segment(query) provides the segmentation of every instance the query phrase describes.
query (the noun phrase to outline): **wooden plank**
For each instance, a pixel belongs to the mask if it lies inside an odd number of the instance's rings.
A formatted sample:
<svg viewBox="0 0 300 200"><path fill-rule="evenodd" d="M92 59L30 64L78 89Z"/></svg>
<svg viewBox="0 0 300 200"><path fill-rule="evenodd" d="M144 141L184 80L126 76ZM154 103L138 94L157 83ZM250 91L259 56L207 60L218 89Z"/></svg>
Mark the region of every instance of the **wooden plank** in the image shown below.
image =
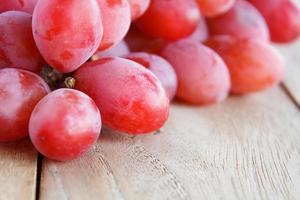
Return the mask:
<svg viewBox="0 0 300 200"><path fill-rule="evenodd" d="M300 49L300 40L297 42L295 42L288 45L276 45L276 46L284 57L286 64L286 72L285 76L284 85L285 87L298 105L300 106L300 54L299 56Z"/></svg>
<svg viewBox="0 0 300 200"><path fill-rule="evenodd" d="M0 144L0 199L7 200L34 200L35 198L36 183L37 161L37 154L29 140L24 140L18 142L12 143Z"/></svg>
<svg viewBox="0 0 300 200"><path fill-rule="evenodd" d="M290 95L298 106L300 106L300 86L299 82L300 72L300 58L299 54L300 50L300 39L297 40L299 41L294 41L288 44L284 44L280 45L279 44L275 45L280 52L283 56L285 60L286 64L286 73L285 75L284 84L283 84L285 89ZM299 6L300 6L300 0L292 0Z"/></svg>
<svg viewBox="0 0 300 200"><path fill-rule="evenodd" d="M132 200L169 199L175 200L192 199L300 199L300 112L280 88L276 88L267 92L243 97L232 97L222 104L208 107L191 107L184 105L174 105L169 121L159 134L133 137L119 134L105 129L96 147L84 156L77 160L64 163L44 159L41 181L41 200L60 199L128 199Z"/></svg>

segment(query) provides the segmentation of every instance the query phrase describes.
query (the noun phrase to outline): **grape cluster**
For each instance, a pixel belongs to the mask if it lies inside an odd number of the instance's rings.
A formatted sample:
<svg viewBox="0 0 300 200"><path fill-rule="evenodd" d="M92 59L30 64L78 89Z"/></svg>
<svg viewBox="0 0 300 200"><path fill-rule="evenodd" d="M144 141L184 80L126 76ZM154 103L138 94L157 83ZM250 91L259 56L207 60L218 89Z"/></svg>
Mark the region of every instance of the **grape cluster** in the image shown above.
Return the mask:
<svg viewBox="0 0 300 200"><path fill-rule="evenodd" d="M88 150L97 140L101 131L102 124L117 131L134 135L150 133L158 130L167 122L171 101L175 98L188 104L203 105L221 102L230 94L242 95L263 90L278 84L283 79L284 69L284 62L275 49L271 46L271 42L288 43L297 39L300 34L300 10L294 2L289 0L106 0L5 0L0 6L0 142L9 142L29 137L37 150L47 158L62 161L76 158Z"/></svg>

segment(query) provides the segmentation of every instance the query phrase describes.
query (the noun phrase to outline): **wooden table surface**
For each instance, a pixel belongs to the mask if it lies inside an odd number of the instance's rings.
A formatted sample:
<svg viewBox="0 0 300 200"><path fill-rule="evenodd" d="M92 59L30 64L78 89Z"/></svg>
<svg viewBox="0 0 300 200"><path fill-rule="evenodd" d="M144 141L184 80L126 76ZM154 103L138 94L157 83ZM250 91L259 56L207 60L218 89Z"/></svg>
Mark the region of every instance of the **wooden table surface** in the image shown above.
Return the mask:
<svg viewBox="0 0 300 200"><path fill-rule="evenodd" d="M239 199L300 199L300 45L300 41L291 45L279 47L287 62L286 77L284 83L280 86L261 93L240 97L231 97L222 104L205 107L195 107L178 104L172 106L170 119L163 129L154 135L140 136L133 137L115 133L109 130L103 130L97 145L81 158L68 162L55 162L39 156L32 146L29 141L7 144L0 144L0 200L31 200L35 199L48 200L72 199L133 200L168 199L172 200L191 199L226 199L230 200Z"/></svg>

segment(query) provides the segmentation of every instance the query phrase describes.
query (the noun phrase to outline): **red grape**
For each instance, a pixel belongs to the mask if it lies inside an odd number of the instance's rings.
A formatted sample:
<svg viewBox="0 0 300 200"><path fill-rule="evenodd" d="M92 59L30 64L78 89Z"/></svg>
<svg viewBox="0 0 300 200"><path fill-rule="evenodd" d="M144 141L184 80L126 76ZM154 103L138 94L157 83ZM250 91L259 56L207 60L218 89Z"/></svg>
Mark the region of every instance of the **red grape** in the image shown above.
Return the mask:
<svg viewBox="0 0 300 200"><path fill-rule="evenodd" d="M103 31L101 21L100 11L96 0L87 0L83 1L77 0L69 0L65 1L57 0L39 0L35 8L33 15L33 32L36 43L41 53L49 65L50 65L57 70L65 73L74 71L76 69L85 62L95 53L101 41Z"/></svg>
<svg viewBox="0 0 300 200"><path fill-rule="evenodd" d="M18 11L9 11L0 14L0 68L10 67L17 68L21 68L32 71L37 72L43 67L44 61L38 50L34 41L32 33L31 20L32 20L31 15L24 12Z"/></svg>
<svg viewBox="0 0 300 200"><path fill-rule="evenodd" d="M169 101L159 80L147 69L135 62L121 58L115 57L113 58L105 58L92 62L87 63L78 69L75 73L75 77L77 81L76 88L84 92L93 98L101 111L103 119L103 123L109 127L116 130L132 134L139 134L152 132L162 127L167 119L169 111Z"/></svg>
<svg viewBox="0 0 300 200"><path fill-rule="evenodd" d="M293 2L289 0L249 0L262 14L265 18L270 30L271 35L271 39L275 42L284 43L292 41L299 37L300 33L300 10L298 6Z"/></svg>
<svg viewBox="0 0 300 200"><path fill-rule="evenodd" d="M175 40L183 38L193 33L196 28L200 18L200 12L197 6L197 3L193 0L175 0L169 1L155 0L151 0L150 6L144 15L135 22L138 28L145 33L149 35L154 37L158 37L169 40Z"/></svg>
<svg viewBox="0 0 300 200"><path fill-rule="evenodd" d="M229 69L231 76L232 81L232 85L231 92L235 94L241 94L259 91L267 88L277 84L282 80L284 71L284 65L283 61L280 56L274 48L270 45L262 41L253 39L239 39L227 36L217 36L210 39L205 43L218 52L221 57L223 58Z"/></svg>
<svg viewBox="0 0 300 200"><path fill-rule="evenodd" d="M50 90L46 83L38 76L31 72L19 69L11 68L0 69L0 137L0 142L6 142L13 141L24 138L28 136L28 127L29 119L33 109L40 99L44 97Z"/></svg>
<svg viewBox="0 0 300 200"><path fill-rule="evenodd" d="M201 17L198 26L194 32L185 39L189 39L202 42L206 40L207 38L208 40L209 34L209 33L205 18Z"/></svg>
<svg viewBox="0 0 300 200"><path fill-rule="evenodd" d="M29 124L29 134L32 142L37 150L45 156L51 159L62 161L73 159L87 151L97 140L100 134L101 128L101 119L99 110L93 100L82 92L70 89L59 89L47 95L37 104L32 113Z"/></svg>
<svg viewBox="0 0 300 200"><path fill-rule="evenodd" d="M122 56L130 53L129 47L128 46L125 41L122 40L122 41L117 44L117 45L110 48L106 50L102 51L97 51L94 56L93 54L92 60L97 60L104 57Z"/></svg>
<svg viewBox="0 0 300 200"><path fill-rule="evenodd" d="M197 0L199 4L201 12L204 16L209 17L213 17L217 15L222 14L228 11L233 5L235 1L236 0Z"/></svg>
<svg viewBox="0 0 300 200"><path fill-rule="evenodd" d="M177 87L177 77L175 72L173 68L170 63L163 58L159 56L152 54L145 53L141 52L136 52L138 53L132 53L126 56L125 57L138 63L149 69L149 70L153 72L161 82L169 99L172 100L174 97L176 93Z"/></svg>
<svg viewBox="0 0 300 200"><path fill-rule="evenodd" d="M134 20L138 18L143 15L148 8L150 4L150 0L128 0L129 4L130 4L131 12L131 19Z"/></svg>
<svg viewBox="0 0 300 200"><path fill-rule="evenodd" d="M178 79L178 84L177 97L189 103L196 104L208 104L222 101L227 97L230 87L230 78L228 70L221 58L213 51L198 42L190 40L182 40L168 45L161 53L173 66L176 72Z"/></svg>
<svg viewBox="0 0 300 200"><path fill-rule="evenodd" d="M1 0L0 7L0 13L2 12L14 10L19 11L23 11L32 14L35 6L38 0Z"/></svg>
<svg viewBox="0 0 300 200"><path fill-rule="evenodd" d="M237 0L233 7L226 13L222 15L207 20L209 28L210 33L213 35L223 35L221 34L230 35L235 37L246 38L255 38L260 39L265 41L269 41L269 31L266 23L263 17L254 6L250 3L244 0Z"/></svg>
<svg viewBox="0 0 300 200"><path fill-rule="evenodd" d="M97 0L101 10L103 26L104 31L103 35L103 39L99 48L99 50L104 50L109 48L115 45L121 41L125 36L130 26L131 21L131 17L130 6L127 0Z"/></svg>
<svg viewBox="0 0 300 200"><path fill-rule="evenodd" d="M126 36L125 41L126 41L128 45L130 50L133 52L139 51L143 51L153 53L158 53L167 43L168 42L160 38L154 38L146 35L138 30L134 27L131 27L130 30Z"/></svg>

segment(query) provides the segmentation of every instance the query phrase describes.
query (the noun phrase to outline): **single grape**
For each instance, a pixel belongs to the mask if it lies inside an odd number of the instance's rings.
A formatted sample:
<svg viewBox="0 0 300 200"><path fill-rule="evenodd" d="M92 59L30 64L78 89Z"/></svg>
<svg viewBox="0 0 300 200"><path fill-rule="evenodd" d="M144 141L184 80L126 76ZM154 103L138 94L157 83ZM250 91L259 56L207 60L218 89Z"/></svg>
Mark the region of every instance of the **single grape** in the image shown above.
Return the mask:
<svg viewBox="0 0 300 200"><path fill-rule="evenodd" d="M227 36L216 36L207 41L206 44L218 52L221 57L223 58L229 69L231 75L232 85L231 92L235 94L242 94L260 91L275 85L279 83L283 79L284 69L284 64L282 59L279 53L270 45L262 41L253 39L240 39Z"/></svg>
<svg viewBox="0 0 300 200"><path fill-rule="evenodd" d="M131 17L132 21L135 20L144 14L148 8L150 4L150 0L128 0L129 4L130 4L131 12Z"/></svg>
<svg viewBox="0 0 300 200"><path fill-rule="evenodd" d="M67 0L63 1L59 0L39 0L34 10L32 26L34 38L37 45L42 55L50 66L61 72L66 73L74 71L90 58L95 52L100 44L103 31L99 8L96 0L86 0L82 1L78 0Z"/></svg>
<svg viewBox="0 0 300 200"><path fill-rule="evenodd" d="M138 30L134 27L131 27L127 35L126 36L125 40L128 45L130 50L133 52L143 51L151 53L157 53L168 43L166 40L159 38L154 38L147 35Z"/></svg>
<svg viewBox="0 0 300 200"><path fill-rule="evenodd" d="M200 12L197 6L197 3L193 0L175 0L169 1L155 0L151 0L150 6L144 15L139 18L135 23L139 29L150 36L157 37L169 40L175 40L183 38L193 33L198 25L200 17Z"/></svg>
<svg viewBox="0 0 300 200"><path fill-rule="evenodd" d="M178 82L177 97L191 104L209 104L219 102L223 100L227 97L230 87L230 78L228 70L222 59L212 50L198 42L190 40L183 40L170 44L162 51L161 55L167 59L171 63L175 70L178 78Z"/></svg>
<svg viewBox="0 0 300 200"><path fill-rule="evenodd" d="M22 11L26 12L30 14L32 14L35 6L38 0L1 0L0 7L0 13L2 12L15 10L16 11Z"/></svg>
<svg viewBox="0 0 300 200"><path fill-rule="evenodd" d="M101 11L102 16L101 14L102 19L104 32L103 34L103 38L100 45L99 50L104 50L109 48L115 45L121 41L125 36L130 26L131 21L131 17L130 6L127 0L97 0Z"/></svg>
<svg viewBox="0 0 300 200"><path fill-rule="evenodd" d="M28 136L28 127L29 119L33 109L40 99L44 97L50 90L46 83L37 75L31 72L19 69L11 68L6 68L4 69L0 69L0 136L0 142L8 142L18 140L24 138Z"/></svg>
<svg viewBox="0 0 300 200"><path fill-rule="evenodd" d="M123 40L117 44L117 45L110 48L106 50L102 51L98 51L92 56L92 60L94 61L99 59L102 58L106 57L110 57L119 56L117 57L123 56L130 53L129 47L128 46L124 40Z"/></svg>
<svg viewBox="0 0 300 200"><path fill-rule="evenodd" d="M293 1L287 0L250 0L251 3L261 12L265 19L269 27L272 41L280 43L285 43L290 42L298 38L300 34L300 8Z"/></svg>
<svg viewBox="0 0 300 200"><path fill-rule="evenodd" d="M32 31L31 23L32 19L31 15L27 13L19 11L9 11L0 14L0 68L12 67L15 68L20 68L35 72L39 72L45 62L44 61L37 48L33 38Z"/></svg>
<svg viewBox="0 0 300 200"><path fill-rule="evenodd" d="M227 12L233 5L235 1L236 0L197 0L197 1L199 4L201 12L205 17L213 17Z"/></svg>
<svg viewBox="0 0 300 200"><path fill-rule="evenodd" d="M260 39L264 41L270 41L269 31L266 23L263 17L255 7L248 2L244 0L237 0L233 7L226 13L222 15L212 18L207 19L209 30L211 35L230 35L235 37L244 38L253 38Z"/></svg>
<svg viewBox="0 0 300 200"><path fill-rule="evenodd" d="M160 129L166 121L169 113L169 101L159 80L149 70L137 63L127 59L115 57L105 58L92 62L87 63L78 69L75 73L75 78L77 81L76 88L92 97L101 111L103 119L103 123L109 127L116 130L132 134L141 134L148 133Z"/></svg>
<svg viewBox="0 0 300 200"><path fill-rule="evenodd" d="M150 54L142 52L136 52L125 56L125 58L132 60L142 65L151 71L161 82L169 99L172 100L175 96L177 88L177 77L175 72L171 64L163 58L154 54Z"/></svg>
<svg viewBox="0 0 300 200"><path fill-rule="evenodd" d="M189 39L202 42L208 39L209 35L209 33L206 21L204 17L202 17L201 16L200 21L197 28L196 29L192 34L185 38L188 39Z"/></svg>
<svg viewBox="0 0 300 200"><path fill-rule="evenodd" d="M101 128L101 119L99 110L93 100L82 92L70 89L59 89L47 95L37 104L32 113L29 124L29 132L30 138L33 144L38 151L45 156L51 159L62 161L70 160L76 158L88 150L97 140L100 134Z"/></svg>

